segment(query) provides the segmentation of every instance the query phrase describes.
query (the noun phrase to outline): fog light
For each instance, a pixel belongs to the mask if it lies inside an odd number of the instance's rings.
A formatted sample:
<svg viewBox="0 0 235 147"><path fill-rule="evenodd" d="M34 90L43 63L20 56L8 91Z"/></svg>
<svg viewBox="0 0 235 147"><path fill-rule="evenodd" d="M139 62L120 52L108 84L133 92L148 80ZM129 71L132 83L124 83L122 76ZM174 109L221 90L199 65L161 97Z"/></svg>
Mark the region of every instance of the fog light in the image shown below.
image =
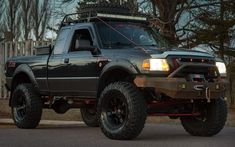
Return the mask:
<svg viewBox="0 0 235 147"><path fill-rule="evenodd" d="M184 85L183 83L181 86L182 89L185 89L186 87L185 83Z"/></svg>

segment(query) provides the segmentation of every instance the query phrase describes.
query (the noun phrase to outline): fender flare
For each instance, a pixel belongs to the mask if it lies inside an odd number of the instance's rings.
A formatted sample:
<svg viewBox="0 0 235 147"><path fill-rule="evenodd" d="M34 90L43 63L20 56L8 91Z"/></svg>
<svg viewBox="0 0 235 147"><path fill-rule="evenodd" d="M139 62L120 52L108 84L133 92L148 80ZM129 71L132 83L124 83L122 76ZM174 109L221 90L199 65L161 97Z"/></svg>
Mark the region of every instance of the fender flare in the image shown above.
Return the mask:
<svg viewBox="0 0 235 147"><path fill-rule="evenodd" d="M34 88L36 88L37 91L38 89L38 84L35 77L33 72L31 68L27 65L26 64L22 64L18 66L14 72L12 78L13 76L12 80L11 89L13 85L12 85L14 81L16 76L21 73L23 73L27 75L32 84Z"/></svg>
<svg viewBox="0 0 235 147"><path fill-rule="evenodd" d="M127 60L125 59L120 59L118 60L109 62L102 70L100 76L98 83L97 96L98 99L100 93L104 87L104 83L103 82L106 77L107 73L108 73L113 70L117 69L122 70L132 75L135 75L140 73L140 72L137 67Z"/></svg>

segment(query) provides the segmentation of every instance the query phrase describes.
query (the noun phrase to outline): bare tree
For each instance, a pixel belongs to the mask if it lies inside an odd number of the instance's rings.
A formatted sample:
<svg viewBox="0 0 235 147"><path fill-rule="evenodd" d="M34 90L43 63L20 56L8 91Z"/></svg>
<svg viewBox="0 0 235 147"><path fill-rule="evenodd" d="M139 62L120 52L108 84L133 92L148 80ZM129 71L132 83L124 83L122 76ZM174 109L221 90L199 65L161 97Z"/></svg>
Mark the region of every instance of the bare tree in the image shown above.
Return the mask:
<svg viewBox="0 0 235 147"><path fill-rule="evenodd" d="M4 16L3 17L4 13L5 7L4 9L5 4L5 0L0 0L0 19L1 21L0 22L2 22L2 19ZM1 25L0 27L2 27Z"/></svg>
<svg viewBox="0 0 235 147"><path fill-rule="evenodd" d="M178 39L176 32L176 25L179 21L180 16L181 16L184 11L184 10L188 9L188 8L190 4L187 0L151 0L152 5L153 9L153 14L156 18L157 15L157 17L153 23L155 23L156 27L158 27L159 28L162 35L164 35L167 39L173 43L177 44L179 40Z"/></svg>
<svg viewBox="0 0 235 147"><path fill-rule="evenodd" d="M4 32L4 25L3 21L4 13L4 6L3 8L4 4L4 0L0 0L0 36L1 38Z"/></svg>
<svg viewBox="0 0 235 147"><path fill-rule="evenodd" d="M22 15L24 35L24 40L28 40L29 34L31 30L32 27L31 20L32 19L31 12L32 5L31 0L23 0L21 4L22 10Z"/></svg>
<svg viewBox="0 0 235 147"><path fill-rule="evenodd" d="M51 13L49 0L33 0L31 1L32 5L32 13L33 19L32 17L33 24L34 34L36 38L36 40L42 40L44 36L46 29L47 26L50 19Z"/></svg>
<svg viewBox="0 0 235 147"><path fill-rule="evenodd" d="M8 40L18 40L21 34L20 28L21 26L21 18L19 17L20 13L20 9L19 11L21 0L2 0L1 3L0 9L1 13L1 23L2 29L4 32L2 33L6 34Z"/></svg>

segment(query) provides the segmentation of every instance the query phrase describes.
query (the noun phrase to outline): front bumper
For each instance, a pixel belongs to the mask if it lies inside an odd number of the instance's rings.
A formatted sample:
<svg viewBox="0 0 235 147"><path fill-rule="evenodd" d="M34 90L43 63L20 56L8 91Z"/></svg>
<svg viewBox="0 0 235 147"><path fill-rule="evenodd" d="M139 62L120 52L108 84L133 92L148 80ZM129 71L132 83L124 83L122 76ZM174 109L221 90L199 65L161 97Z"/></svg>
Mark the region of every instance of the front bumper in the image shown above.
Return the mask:
<svg viewBox="0 0 235 147"><path fill-rule="evenodd" d="M186 78L176 78L164 77L166 78L159 77L155 77L137 76L134 81L137 87L148 88L153 88L155 89L155 93L161 93L166 95L174 99L214 99L225 96L225 91L228 83L225 79L221 79L216 82L189 82L184 79Z"/></svg>

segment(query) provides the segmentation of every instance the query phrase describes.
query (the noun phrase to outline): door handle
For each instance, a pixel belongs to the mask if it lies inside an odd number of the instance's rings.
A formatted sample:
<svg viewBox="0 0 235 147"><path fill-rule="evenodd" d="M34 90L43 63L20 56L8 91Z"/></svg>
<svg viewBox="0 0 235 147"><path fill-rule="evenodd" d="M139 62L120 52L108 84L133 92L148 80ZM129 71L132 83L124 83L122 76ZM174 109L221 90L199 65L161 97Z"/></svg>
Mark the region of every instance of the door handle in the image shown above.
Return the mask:
<svg viewBox="0 0 235 147"><path fill-rule="evenodd" d="M69 58L65 58L64 61L64 63L69 64Z"/></svg>

